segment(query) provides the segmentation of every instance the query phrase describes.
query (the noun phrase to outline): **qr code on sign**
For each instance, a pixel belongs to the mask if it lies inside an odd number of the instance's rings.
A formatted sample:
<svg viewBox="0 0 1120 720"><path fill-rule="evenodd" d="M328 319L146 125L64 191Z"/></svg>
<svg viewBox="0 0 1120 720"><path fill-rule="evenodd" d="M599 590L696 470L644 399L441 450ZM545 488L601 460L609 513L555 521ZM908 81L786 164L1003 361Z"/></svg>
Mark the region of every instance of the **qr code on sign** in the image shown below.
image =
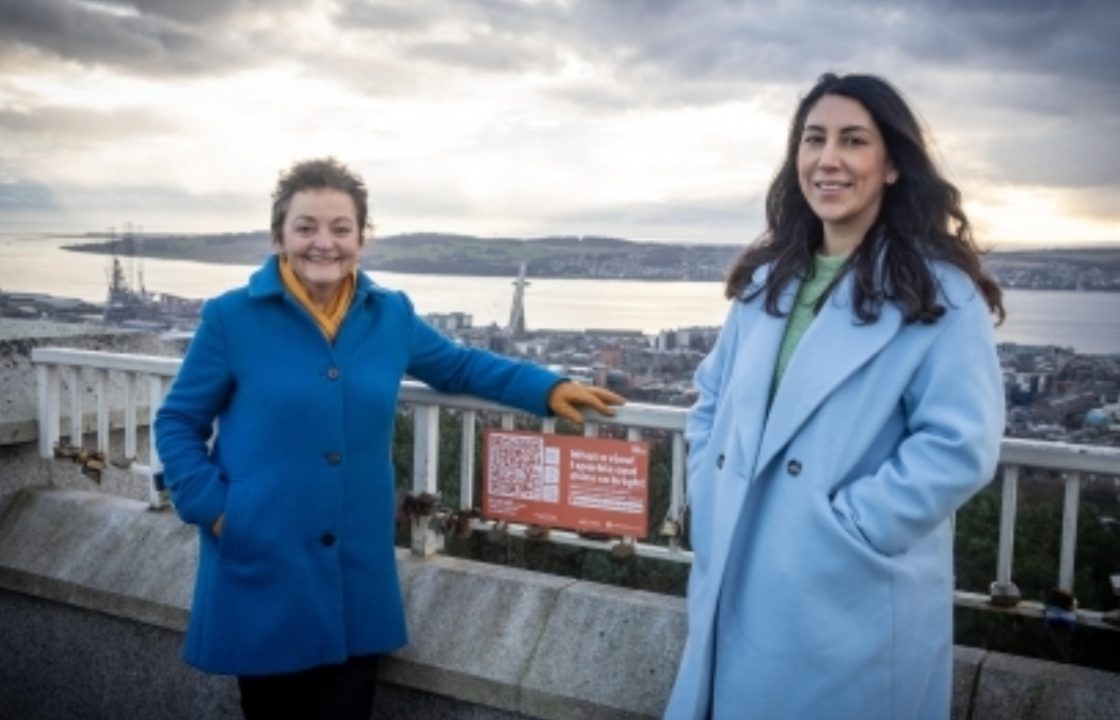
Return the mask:
<svg viewBox="0 0 1120 720"><path fill-rule="evenodd" d="M496 434L489 437L488 458L488 493L494 497L505 497L526 500L548 500L544 491L544 441L542 437L500 435Z"/></svg>

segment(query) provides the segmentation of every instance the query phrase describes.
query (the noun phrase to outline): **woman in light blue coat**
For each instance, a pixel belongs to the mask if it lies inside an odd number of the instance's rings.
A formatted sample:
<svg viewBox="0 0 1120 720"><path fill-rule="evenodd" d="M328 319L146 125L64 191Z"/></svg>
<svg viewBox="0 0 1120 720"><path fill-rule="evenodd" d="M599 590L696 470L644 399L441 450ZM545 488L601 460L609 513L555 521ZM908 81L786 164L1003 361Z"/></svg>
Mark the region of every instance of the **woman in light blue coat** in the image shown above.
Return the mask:
<svg viewBox="0 0 1120 720"><path fill-rule="evenodd" d="M186 639L186 661L207 672L237 675L246 719L370 718L378 656L406 644L405 620L394 551L395 485L390 453L400 383L406 372L443 392L473 394L539 414L555 413L578 422L583 405L606 413L622 399L606 390L569 382L540 367L461 346L442 336L418 317L406 295L376 286L357 266L367 231L367 190L360 178L334 159L299 162L281 176L273 196L272 235L277 252L241 287L208 302L180 371L155 421L157 443L174 505L183 520L198 527L200 542L198 573ZM216 419L221 429L212 446L208 444Z"/></svg>
<svg viewBox="0 0 1120 720"><path fill-rule="evenodd" d="M1004 397L993 337L993 315L1002 320L1001 290L982 269L957 190L940 176L927 152L917 120L894 88L876 76L826 74L800 103L792 122L786 159L768 192L766 233L740 257L730 275L726 293L733 302L719 341L695 374L699 395L687 424L691 540L695 553L688 590L688 638L666 716L671 720L729 719L790 720L943 720L949 716L952 657L952 513L993 477L1004 424Z"/></svg>

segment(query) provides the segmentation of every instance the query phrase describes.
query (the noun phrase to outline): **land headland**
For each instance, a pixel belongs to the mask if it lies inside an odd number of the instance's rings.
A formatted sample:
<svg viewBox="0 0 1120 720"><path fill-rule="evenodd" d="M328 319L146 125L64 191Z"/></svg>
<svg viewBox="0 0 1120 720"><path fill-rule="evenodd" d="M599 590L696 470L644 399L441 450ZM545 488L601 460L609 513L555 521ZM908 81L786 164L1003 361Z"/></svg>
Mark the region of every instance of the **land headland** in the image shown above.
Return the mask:
<svg viewBox="0 0 1120 720"><path fill-rule="evenodd" d="M414 233L379 237L364 254L363 267L382 271L423 274L491 276L516 276L519 266L525 262L530 276L541 278L582 278L705 281L722 281L742 246L655 243L596 236L554 236L538 238L484 238L466 235L434 233ZM984 264L1006 288L1120 291L1120 245L1100 247L992 252L984 257ZM259 264L273 249L267 230L255 232L202 235L154 235L108 237L103 234L88 234L89 242L67 246L69 250L107 254L123 254L224 264Z"/></svg>

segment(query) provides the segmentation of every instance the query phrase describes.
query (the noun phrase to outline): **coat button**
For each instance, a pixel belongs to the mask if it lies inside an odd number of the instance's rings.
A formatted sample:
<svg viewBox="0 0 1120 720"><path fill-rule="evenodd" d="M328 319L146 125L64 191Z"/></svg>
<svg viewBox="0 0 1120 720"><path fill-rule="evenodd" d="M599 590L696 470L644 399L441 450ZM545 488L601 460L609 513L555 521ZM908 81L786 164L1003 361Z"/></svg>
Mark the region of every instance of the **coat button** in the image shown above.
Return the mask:
<svg viewBox="0 0 1120 720"><path fill-rule="evenodd" d="M335 535L332 533L327 532L322 535L320 539L321 544L326 547L330 547L333 546L336 540Z"/></svg>
<svg viewBox="0 0 1120 720"><path fill-rule="evenodd" d="M788 462L787 467L787 472L791 475L795 476L800 474L802 470L802 464L798 460L794 459Z"/></svg>
<svg viewBox="0 0 1120 720"><path fill-rule="evenodd" d="M332 380L336 380L340 377L340 373L339 369L335 367L332 367L327 370L326 375L328 379Z"/></svg>
<svg viewBox="0 0 1120 720"><path fill-rule="evenodd" d="M341 454L337 452L330 452L325 455L327 463L332 465L336 465L340 463L342 458Z"/></svg>
<svg viewBox="0 0 1120 720"><path fill-rule="evenodd" d="M717 469L722 469L725 459L725 455L721 453L717 458L716 463Z"/></svg>

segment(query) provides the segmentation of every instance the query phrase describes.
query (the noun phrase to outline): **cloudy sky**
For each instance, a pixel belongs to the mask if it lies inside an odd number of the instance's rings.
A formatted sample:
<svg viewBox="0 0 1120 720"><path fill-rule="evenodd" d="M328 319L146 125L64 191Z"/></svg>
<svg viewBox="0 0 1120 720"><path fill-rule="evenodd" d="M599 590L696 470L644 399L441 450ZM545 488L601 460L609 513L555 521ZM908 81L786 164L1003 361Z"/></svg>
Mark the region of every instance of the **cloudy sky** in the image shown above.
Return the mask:
<svg viewBox="0 0 1120 720"><path fill-rule="evenodd" d="M0 0L0 232L104 230L131 222L153 232L240 231L267 227L269 193L279 170L297 159L331 153L361 172L370 186L376 232L446 231L488 235L604 234L637 239L743 243L762 230L761 198L781 155L789 117L798 99L824 70L882 73L902 89L927 124L944 170L960 186L981 240L1000 248L1120 242L1120 9L1115 0L377 0Z"/></svg>

